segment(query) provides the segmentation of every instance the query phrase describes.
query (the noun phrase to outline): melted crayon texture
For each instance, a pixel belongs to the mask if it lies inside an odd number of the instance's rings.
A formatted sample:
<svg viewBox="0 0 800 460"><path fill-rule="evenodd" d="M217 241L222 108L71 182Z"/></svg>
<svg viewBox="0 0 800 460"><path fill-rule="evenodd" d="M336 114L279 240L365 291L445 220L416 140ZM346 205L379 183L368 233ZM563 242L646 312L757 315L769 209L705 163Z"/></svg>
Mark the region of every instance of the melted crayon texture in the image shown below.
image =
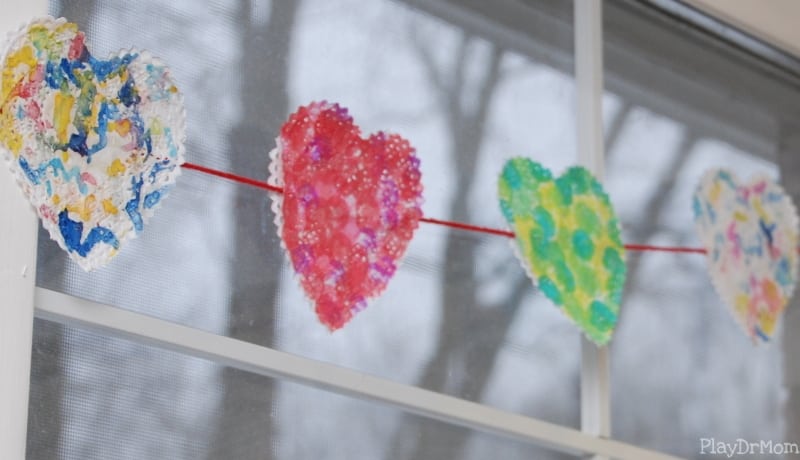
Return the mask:
<svg viewBox="0 0 800 460"><path fill-rule="evenodd" d="M68 213L65 209L58 216L60 230L66 244L68 251L75 252L84 258L98 243L104 243L110 245L116 249L119 247L119 242L114 235L112 231L104 227L93 227L86 235L85 241L82 240L84 234L83 223L79 221L75 221L69 218Z"/></svg>
<svg viewBox="0 0 800 460"><path fill-rule="evenodd" d="M380 295L391 279L421 217L422 188L419 162L411 145L399 135L378 132L365 139L345 109L335 104L321 102L298 108L281 129L275 161L279 163L272 178L284 188L284 195L273 197L281 208L279 230L289 257L303 288L314 304L320 321L332 330L340 328L357 312L365 308L369 299Z"/></svg>
<svg viewBox="0 0 800 460"><path fill-rule="evenodd" d="M740 184L733 174L720 168L706 172L693 196L693 208L697 231L708 253L708 268L717 292L730 308L735 319L754 342L767 341L773 334L777 324L794 290L798 273L798 257L796 249L798 242L798 219L794 205L778 184L765 177L757 177L748 184Z"/></svg>
<svg viewBox="0 0 800 460"><path fill-rule="evenodd" d="M62 19L43 18L33 22L12 38L0 62L0 147L10 160L11 169L51 235L83 268L88 270L107 263L123 242L142 230L148 216L173 184L183 162L185 129L182 98L164 65L145 53L130 50L104 60L93 57L85 45L85 36L75 25Z"/></svg>
<svg viewBox="0 0 800 460"><path fill-rule="evenodd" d="M524 158L513 158L506 163L499 178L498 187L501 211L515 234L515 251L534 282L544 294L558 306L598 345L606 344L610 339L617 322L626 273L624 248L620 238L619 225L608 197L597 180L584 168L574 167L555 180L549 170L539 164Z"/></svg>

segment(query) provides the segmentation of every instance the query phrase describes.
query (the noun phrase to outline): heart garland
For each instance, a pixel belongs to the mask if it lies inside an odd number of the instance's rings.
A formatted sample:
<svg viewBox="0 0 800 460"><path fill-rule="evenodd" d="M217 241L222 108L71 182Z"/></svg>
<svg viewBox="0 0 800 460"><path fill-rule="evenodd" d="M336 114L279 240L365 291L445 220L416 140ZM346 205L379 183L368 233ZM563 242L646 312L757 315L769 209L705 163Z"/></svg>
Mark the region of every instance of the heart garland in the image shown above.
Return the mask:
<svg viewBox="0 0 800 460"><path fill-rule="evenodd" d="M499 178L498 187L501 211L516 235L513 244L514 251L534 283L550 299L597 345L604 345L610 340L617 322L626 272L624 247L620 239L620 231L616 216L607 195L598 181L584 167L571 167L561 177L554 179L551 172L538 163L525 158L513 158L506 163Z"/></svg>
<svg viewBox="0 0 800 460"><path fill-rule="evenodd" d="M87 50L84 33L61 17L36 19L11 35L0 57L0 147L24 195L31 202L52 238L87 272L109 262L127 240L135 238L174 183L184 161L185 119L183 100L166 66L148 53L129 50L99 61ZM336 331L387 287L421 219L422 190L419 161L409 143L399 135L376 133L365 140L345 109L323 101L299 108L281 129L270 167L272 184L284 187L284 196L273 195L276 222L286 252L322 323ZM605 191L586 169L574 167L555 180L546 168L528 159L515 158L506 163L498 183L501 210L516 236L514 250L534 283L599 346L608 343L616 325L626 269L618 222ZM798 273L798 216L790 198L771 180L759 177L742 186L730 172L715 169L704 176L693 198L696 226L708 254L709 270L716 289L748 336L768 341L794 290Z"/></svg>
<svg viewBox="0 0 800 460"><path fill-rule="evenodd" d="M322 101L299 108L282 127L272 157L270 182L284 188L283 196L273 195L273 207L276 212L276 222L282 243L306 293L313 302L320 321L332 331L342 327L358 312L366 308L368 300L377 296L385 289L406 249L421 218L422 188L419 161L412 146L399 135L379 132L364 139L345 108Z"/></svg>
<svg viewBox="0 0 800 460"><path fill-rule="evenodd" d="M85 45L85 37L76 24L47 16L33 21L12 34L0 58L0 146L25 197L31 202L51 237L86 271L105 265L126 242L141 232L148 219L174 183L184 160L185 118L182 98L166 66L146 52L124 51L103 60L93 57Z"/></svg>
<svg viewBox="0 0 800 460"><path fill-rule="evenodd" d="M725 303L729 305L735 319L754 342L766 341L773 335L777 323L795 288L798 271L798 215L790 198L777 183L765 177L756 177L746 184L740 184L735 175L722 169L716 169L707 172L702 178L693 197L694 217L697 231L707 252L708 268L716 290Z"/></svg>

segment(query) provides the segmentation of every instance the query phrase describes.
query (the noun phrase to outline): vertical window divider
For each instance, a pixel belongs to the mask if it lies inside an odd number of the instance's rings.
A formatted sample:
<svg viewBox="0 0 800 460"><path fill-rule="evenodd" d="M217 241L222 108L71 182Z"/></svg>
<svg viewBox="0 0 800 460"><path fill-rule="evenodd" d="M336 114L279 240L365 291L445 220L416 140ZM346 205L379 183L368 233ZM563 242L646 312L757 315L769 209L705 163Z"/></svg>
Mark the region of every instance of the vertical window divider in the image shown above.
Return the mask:
<svg viewBox="0 0 800 460"><path fill-rule="evenodd" d="M605 159L603 129L602 105L603 89L603 51L602 0L574 0L574 19L576 103L576 136L577 156L579 164L587 168L602 182L604 174ZM608 346L598 348L594 343L581 336L581 390L580 394L581 430L590 435L608 439L611 434L610 399L610 359ZM604 460L604 457L596 456L594 460Z"/></svg>
<svg viewBox="0 0 800 460"><path fill-rule="evenodd" d="M0 459L24 459L26 448L33 324L38 220L31 206L19 191L14 179L3 163L0 176L0 235L0 292L2 311L0 326L0 414ZM44 15L47 11L47 2L43 0L4 0L0 22L0 44L5 41L6 35L32 17Z"/></svg>
<svg viewBox="0 0 800 460"><path fill-rule="evenodd" d="M0 459L24 459L25 455L29 395L36 269L36 258L38 221L30 205L17 189L14 178L6 171L1 171L0 180L0 213L3 217L0 227L0 233L3 237L0 241L0 291L2 311L0 322L0 367L2 374L0 382Z"/></svg>

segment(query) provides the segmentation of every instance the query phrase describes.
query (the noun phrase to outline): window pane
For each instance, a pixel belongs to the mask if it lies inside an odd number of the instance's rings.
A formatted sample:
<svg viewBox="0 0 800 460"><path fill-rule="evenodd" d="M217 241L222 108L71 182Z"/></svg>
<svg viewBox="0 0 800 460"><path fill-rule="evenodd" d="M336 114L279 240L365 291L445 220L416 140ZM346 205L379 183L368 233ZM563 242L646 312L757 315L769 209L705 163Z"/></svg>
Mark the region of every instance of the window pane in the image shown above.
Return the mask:
<svg viewBox="0 0 800 460"><path fill-rule="evenodd" d="M781 155L787 156L785 136L800 103L796 79L657 12L629 2L605 2L606 62L607 90L605 96L607 163L607 185L623 224L625 240L637 243L696 247L700 245L694 229L691 197L704 170L724 166L743 179L762 172L791 184L798 171L777 168ZM784 352L781 334L770 344L753 346L714 291L707 271L705 257L698 254L628 253L628 277L619 330L613 344L613 431L615 438L694 459L699 453L701 437L733 443L737 439L782 441L784 434Z"/></svg>
<svg viewBox="0 0 800 460"><path fill-rule="evenodd" d="M287 382L278 382L179 354L37 320L35 326L37 337L57 332L65 344L82 344L68 349L63 375L45 371L38 363L52 361L53 349L38 342L34 350L34 378L41 382L32 395L34 414L56 418L63 428L57 437L39 433L38 438L48 443L29 446L28 459L99 460L113 459L132 460L163 458L174 459L257 459L280 458L296 460L324 458L363 460L406 458L431 459L445 458L482 459L494 456L505 459L564 459L575 458L518 442L404 414L388 407ZM234 436L220 436L216 422L223 411L219 404L225 392L223 375L232 374L247 382L252 391L248 396L256 406L265 400L272 400L272 416L281 429L270 431L261 425L252 424L246 407L242 407L230 428ZM57 406L47 406L41 402L53 400L40 392L46 388L64 395ZM424 430L433 434L434 443L422 444L418 433ZM29 426L33 433L41 430L41 418L32 417Z"/></svg>
<svg viewBox="0 0 800 460"><path fill-rule="evenodd" d="M498 1L489 8L485 2L313 0L286 2L170 2L143 1L55 2L53 12L79 22L88 31L91 50L98 56L131 46L147 49L170 64L186 98L189 134L188 161L262 180L268 177L268 155L280 125L298 105L323 98L344 104L366 133L382 129L400 133L413 143L422 162L426 216L505 228L496 197L496 179L504 161L511 156L528 155L559 172L575 162L571 3L556 0ZM574 427L578 422L579 333L550 302L534 290L513 255L507 239L422 224L388 290L342 330L331 334L317 319L286 262L274 226L267 193L187 170L144 231L107 267L87 275L65 257L45 233L40 236L38 285L335 364ZM248 377L224 371L218 375L220 390L209 403L213 435L233 441L243 425L276 431L291 420L288 414L270 428L277 407L250 385ZM65 336L56 363L69 375L71 354L97 352L79 336ZM414 423L401 434L421 446L430 446L435 434ZM75 430L88 428L70 405L63 416ZM86 374L86 380L106 381L114 376Z"/></svg>

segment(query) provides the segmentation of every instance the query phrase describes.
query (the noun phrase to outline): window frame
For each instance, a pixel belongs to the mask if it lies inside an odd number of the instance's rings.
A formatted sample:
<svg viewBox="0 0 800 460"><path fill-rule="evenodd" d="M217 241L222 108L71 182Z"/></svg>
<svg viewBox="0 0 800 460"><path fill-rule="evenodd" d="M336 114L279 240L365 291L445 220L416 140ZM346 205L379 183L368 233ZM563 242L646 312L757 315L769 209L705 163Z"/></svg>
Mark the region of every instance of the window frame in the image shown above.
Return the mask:
<svg viewBox="0 0 800 460"><path fill-rule="evenodd" d="M0 176L0 215L4 216L0 224L0 232L4 237L0 243L0 292L3 298L3 316L0 322L0 367L3 371L0 380L0 429L0 458L21 459L25 458L33 328L38 219L32 207L20 193L12 175L5 171ZM1 42L5 40L5 35L33 17L44 15L47 11L47 0L7 0L0 18Z"/></svg>
<svg viewBox="0 0 800 460"><path fill-rule="evenodd" d="M287 380L391 406L400 410L452 424L523 441L572 454L594 455L596 459L672 459L676 457L611 439L610 394L610 355L607 347L599 348L583 337L581 349L581 430L575 429L512 413L412 386L374 377L355 371L194 329L143 315L36 287L35 283L38 222L33 209L19 193L10 174L0 172L0 212L4 217L0 230L6 237L0 244L0 290L3 294L5 307L0 327L0 366L3 370L0 391L0 458L25 458L33 321L36 317L178 352L242 370L283 380ZM578 162L602 178L605 160L602 111L603 83L602 0L574 0L576 127ZM0 30L47 13L47 2L43 0L6 0ZM786 38L771 39L787 31L776 27L768 39L777 46ZM763 16L754 18L753 23L763 27ZM707 14L718 15L718 11L706 10ZM702 8L702 2L691 2Z"/></svg>

